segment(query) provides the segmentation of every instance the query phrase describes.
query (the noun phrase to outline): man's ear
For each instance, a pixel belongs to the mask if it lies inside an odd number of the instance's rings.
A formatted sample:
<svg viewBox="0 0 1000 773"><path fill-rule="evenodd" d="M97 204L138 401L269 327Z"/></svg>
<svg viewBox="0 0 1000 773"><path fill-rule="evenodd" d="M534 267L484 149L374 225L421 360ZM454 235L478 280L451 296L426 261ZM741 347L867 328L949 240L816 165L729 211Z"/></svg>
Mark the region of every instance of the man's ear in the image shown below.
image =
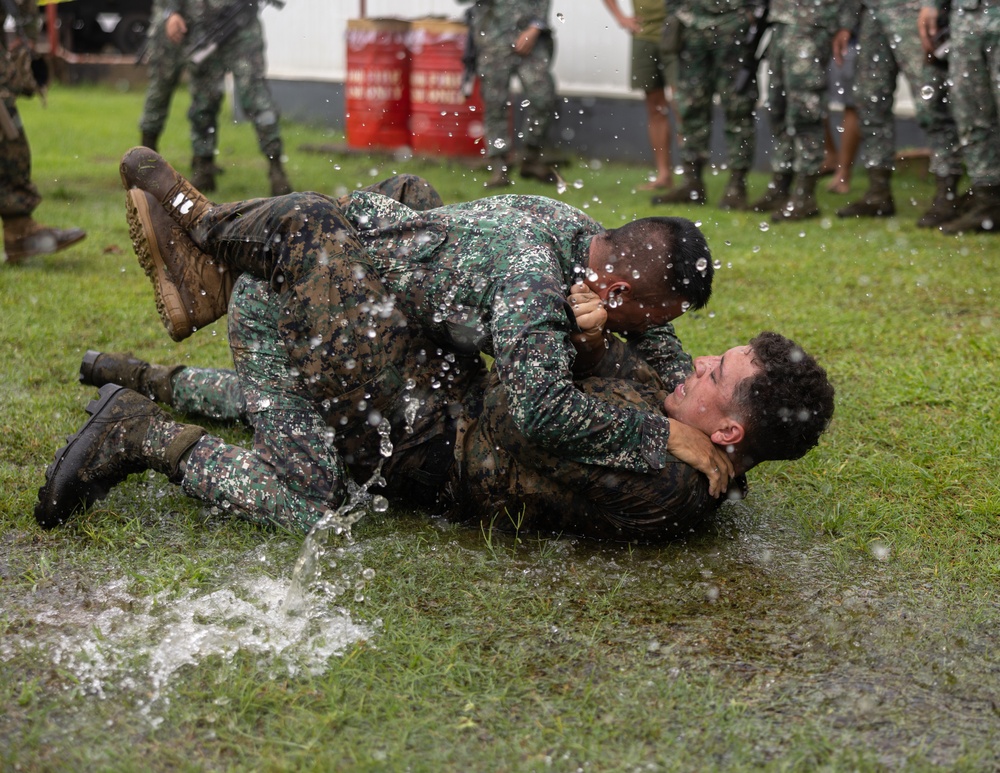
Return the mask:
<svg viewBox="0 0 1000 773"><path fill-rule="evenodd" d="M596 292L602 301L607 301L611 296L616 295L627 297L631 295L631 286L627 281L616 279L609 279L606 286L598 289Z"/></svg>
<svg viewBox="0 0 1000 773"><path fill-rule="evenodd" d="M745 432L743 425L739 422L732 419L727 419L724 426L714 431L710 436L711 440L717 445L723 446L736 445L740 443L744 437Z"/></svg>

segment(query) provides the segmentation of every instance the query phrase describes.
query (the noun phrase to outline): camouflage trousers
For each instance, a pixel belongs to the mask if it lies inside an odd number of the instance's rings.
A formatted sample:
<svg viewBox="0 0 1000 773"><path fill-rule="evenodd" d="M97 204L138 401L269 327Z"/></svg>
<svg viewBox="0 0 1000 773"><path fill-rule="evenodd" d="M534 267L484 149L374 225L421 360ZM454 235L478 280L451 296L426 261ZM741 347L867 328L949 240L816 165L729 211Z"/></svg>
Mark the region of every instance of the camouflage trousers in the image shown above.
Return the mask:
<svg viewBox="0 0 1000 773"><path fill-rule="evenodd" d="M714 94L721 95L725 118L724 131L728 166L735 170L749 170L752 166L755 140L754 107L758 97L755 82L742 94L733 94L733 86L744 58L752 56L753 52L745 51L744 41L750 20L738 11L726 25L708 28L685 27L679 61L677 96L684 136L680 152L682 162L687 165L703 163L709 160Z"/></svg>
<svg viewBox="0 0 1000 773"><path fill-rule="evenodd" d="M974 10L952 7L951 16L951 39L948 64L951 83L951 106L961 141L962 151L971 183L977 186L1000 185L1000 3L982 3Z"/></svg>
<svg viewBox="0 0 1000 773"><path fill-rule="evenodd" d="M190 121L193 153L196 157L212 157L217 147L218 116L223 98L223 84L226 71L233 74L237 99L240 107L254 125L261 151L270 158L280 157L282 150L278 111L266 81L265 44L259 18L253 17L250 22L232 35L199 65L193 65L190 70L191 104L188 115Z"/></svg>
<svg viewBox="0 0 1000 773"><path fill-rule="evenodd" d="M511 78L516 75L522 85L524 101L524 143L527 148L539 149L543 146L554 118L556 105L556 88L552 73L553 41L551 35L541 35L530 54L523 56L513 51L513 40L488 35L482 38L477 51L477 64L485 111L485 133L487 140L487 156L496 157L512 151L509 124Z"/></svg>
<svg viewBox="0 0 1000 773"><path fill-rule="evenodd" d="M824 122L827 116L827 70L833 35L831 31L809 25L802 25L777 23L772 26L772 36L767 55L769 79L766 108L770 115L773 136L771 167L777 173L794 173L807 176L819 174L824 158Z"/></svg>
<svg viewBox="0 0 1000 773"><path fill-rule="evenodd" d="M893 169L896 149L895 119L893 109L897 77L902 72L910 83L918 123L927 134L931 149L930 172L936 176L961 175L962 169L956 126L949 110L946 71L928 62L914 27L921 0L908 0L903 4L868 3L862 12L858 36L858 56L854 92L861 125L862 141L860 156L866 169Z"/></svg>
<svg viewBox="0 0 1000 773"><path fill-rule="evenodd" d="M163 24L151 33L149 41L148 81L143 110L139 123L139 129L144 134L150 134L158 137L162 133L167 120L173 95L182 77L186 63L183 46L171 43L166 36Z"/></svg>
<svg viewBox="0 0 1000 773"><path fill-rule="evenodd" d="M20 130L16 139L8 139L0 133L0 217L6 218L31 215L41 201L41 195L31 179L31 156L30 149L21 119L16 107L16 101L12 98L3 100L14 124Z"/></svg>

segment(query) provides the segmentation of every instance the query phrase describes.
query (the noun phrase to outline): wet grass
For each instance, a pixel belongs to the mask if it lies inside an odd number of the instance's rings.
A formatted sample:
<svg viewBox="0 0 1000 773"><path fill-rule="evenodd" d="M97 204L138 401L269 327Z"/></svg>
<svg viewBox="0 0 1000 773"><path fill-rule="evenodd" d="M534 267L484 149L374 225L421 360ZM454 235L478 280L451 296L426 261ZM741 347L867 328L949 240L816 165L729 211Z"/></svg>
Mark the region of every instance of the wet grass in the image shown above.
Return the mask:
<svg viewBox="0 0 1000 773"><path fill-rule="evenodd" d="M24 103L45 222L86 227L90 236L76 250L0 271L2 377L0 389L0 769L532 770L990 770L999 756L1000 680L995 655L1000 548L1000 488L996 476L1000 337L995 282L1000 246L994 237L946 237L913 227L932 184L911 175L895 180L899 218L867 223L841 222L831 215L844 198L822 194L825 219L798 226L761 226L761 216L704 208L675 210L701 222L721 268L709 311L681 319L677 329L692 353L718 351L771 327L798 339L825 362L838 388L837 417L820 447L804 460L754 470L750 501L728 509L687 543L652 549L473 531L401 509L365 518L325 579L355 583L362 566L375 571L360 602L350 592L333 601L374 632L315 674L295 668L295 653L211 655L179 668L159 697L148 680L154 635L125 642L94 622L102 611L138 616L144 599L169 600L235 586L245 578L288 578L300 540L251 528L185 498L159 476L134 476L102 504L61 530L40 532L30 513L52 452L80 425L90 392L75 381L86 348L130 349L150 360L224 366L229 362L221 323L177 345L165 336L127 239L116 161L135 140L141 94L90 88L58 88L46 108ZM294 125L286 129L290 176L298 188L333 193L402 170L426 175L450 201L480 196L487 173L452 164L303 152L340 139L324 129ZM646 170L576 158L563 197L608 225L659 212L632 191ZM221 127L219 199L263 195L267 171L247 124ZM184 169L189 155L181 94L161 149ZM243 430L212 425L211 431L244 444ZM550 194L553 190L523 182L515 191ZM721 195L721 177L708 180L712 195Z"/></svg>

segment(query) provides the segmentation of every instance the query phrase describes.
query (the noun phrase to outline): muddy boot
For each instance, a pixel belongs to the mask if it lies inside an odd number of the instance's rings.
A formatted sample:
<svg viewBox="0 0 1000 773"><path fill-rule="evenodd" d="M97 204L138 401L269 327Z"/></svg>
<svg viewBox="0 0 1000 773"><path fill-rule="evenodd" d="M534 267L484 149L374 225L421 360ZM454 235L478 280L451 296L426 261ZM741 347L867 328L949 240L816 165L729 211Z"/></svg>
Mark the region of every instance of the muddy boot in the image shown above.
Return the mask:
<svg viewBox="0 0 1000 773"><path fill-rule="evenodd" d="M775 172L768 184L766 192L750 205L752 210L760 213L775 212L785 207L789 199L794 174L790 172Z"/></svg>
<svg viewBox="0 0 1000 773"><path fill-rule="evenodd" d="M216 178L217 168L214 162L214 158L210 156L198 157L192 157L192 168L191 185L200 191L205 192L214 192L216 188L215 176Z"/></svg>
<svg viewBox="0 0 1000 773"><path fill-rule="evenodd" d="M140 144L141 145L150 149L156 152L158 145L159 135L151 132L142 132Z"/></svg>
<svg viewBox="0 0 1000 773"><path fill-rule="evenodd" d="M849 204L837 211L838 217L891 217L896 213L890 185L892 171L888 169L868 169L869 187L862 198Z"/></svg>
<svg viewBox="0 0 1000 773"><path fill-rule="evenodd" d="M129 353L105 353L89 350L85 353L80 367L79 380L82 384L99 387L112 383L131 389L159 403L171 405L173 396L172 377L186 367L182 365L170 366L151 364L134 357Z"/></svg>
<svg viewBox="0 0 1000 773"><path fill-rule="evenodd" d="M269 181L272 196L279 196L286 195L292 192L293 188L284 170L280 156L276 156L269 159Z"/></svg>
<svg viewBox="0 0 1000 773"><path fill-rule="evenodd" d="M547 184L555 184L559 182L560 178L554 166L543 159L543 154L539 148L527 148L520 167L520 177L528 179L534 179Z"/></svg>
<svg viewBox="0 0 1000 773"><path fill-rule="evenodd" d="M135 392L113 383L101 388L99 398L88 405L87 410L91 417L78 432L68 438L67 444L56 453L53 463L47 468L45 484L40 488L34 512L36 520L42 528L49 529L66 522L76 513L106 496L112 488L131 474L151 469L164 474L175 484L183 478L182 462L190 450L206 432L200 427L173 422L155 403Z"/></svg>
<svg viewBox="0 0 1000 773"><path fill-rule="evenodd" d="M807 175L798 177L792 187L791 197L783 208L774 212L771 218L773 222L798 221L819 217L820 211L815 194L815 189L819 179L819 175Z"/></svg>
<svg viewBox="0 0 1000 773"><path fill-rule="evenodd" d="M991 186L973 186L969 209L959 217L944 224L939 228L943 233L952 234L978 232L1000 233L1000 184Z"/></svg>
<svg viewBox="0 0 1000 773"><path fill-rule="evenodd" d="M30 257L54 253L85 239L86 232L78 228L62 229L45 226L35 221L29 216L3 217L4 250L9 264L15 265Z"/></svg>
<svg viewBox="0 0 1000 773"><path fill-rule="evenodd" d="M945 175L936 177L937 184L935 196L929 209L917 220L916 226L926 228L934 228L956 219L962 214L961 205L961 199L957 191L960 175Z"/></svg>
<svg viewBox="0 0 1000 773"><path fill-rule="evenodd" d="M662 204L705 204L705 190L702 175L703 166L700 162L693 164L684 164L683 178L680 185L672 190L651 198L651 203L655 205Z"/></svg>
<svg viewBox="0 0 1000 773"><path fill-rule="evenodd" d="M120 174L126 190L137 188L148 192L186 232L191 232L213 205L199 190L183 177L161 156L147 148L138 147L130 150L123 156L120 166Z"/></svg>
<svg viewBox="0 0 1000 773"><path fill-rule="evenodd" d="M127 193L126 214L133 247L140 264L152 283L157 310L171 338L180 341L226 314L230 295L238 273L213 260L196 246L183 227L177 224L147 191L134 188Z"/></svg>
<svg viewBox="0 0 1000 773"><path fill-rule="evenodd" d="M718 206L720 210L728 210L740 211L748 209L746 182L746 170L737 170L733 169L723 195Z"/></svg>
<svg viewBox="0 0 1000 773"><path fill-rule="evenodd" d="M483 186L487 188L499 188L511 186L512 182L509 176L510 159L509 155L494 156L490 160L490 167L492 170L492 174L490 178Z"/></svg>

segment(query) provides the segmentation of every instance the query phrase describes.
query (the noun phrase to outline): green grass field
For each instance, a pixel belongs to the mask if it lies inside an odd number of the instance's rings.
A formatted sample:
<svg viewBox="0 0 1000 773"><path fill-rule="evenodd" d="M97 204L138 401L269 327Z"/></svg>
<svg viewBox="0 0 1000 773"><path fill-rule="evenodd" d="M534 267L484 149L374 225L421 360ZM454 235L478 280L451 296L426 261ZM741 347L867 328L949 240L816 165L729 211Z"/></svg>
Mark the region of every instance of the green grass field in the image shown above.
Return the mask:
<svg viewBox="0 0 1000 773"><path fill-rule="evenodd" d="M44 201L35 216L46 223L87 228L87 241L63 253L0 269L0 580L0 770L372 770L456 771L993 770L1000 755L1000 676L996 655L1000 558L998 266L1000 243L995 236L948 237L914 228L933 184L908 172L895 179L897 218L868 222L840 221L832 215L845 198L822 193L823 220L770 226L754 213L722 213L712 206L669 210L700 222L720 266L709 309L679 319L678 330L690 353L716 353L771 328L797 339L824 363L837 387L837 415L819 447L804 459L754 469L749 500L725 507L703 535L663 548L591 544L530 534L512 537L460 528L399 503L356 524L353 543L330 541L309 613L289 618L273 607L285 594L302 539L254 528L186 497L159 475L137 475L67 527L43 533L31 512L51 456L82 423L94 391L76 383L80 360L86 349L129 350L152 361L228 366L224 321L176 345L159 324L148 283L130 250L117 164L136 139L141 92L94 87L57 87L45 108L33 100L21 105ZM456 163L366 157L303 149L340 142L334 131L285 124L289 176L297 188L336 194L400 171L423 174L451 201L479 197L487 174ZM559 196L609 225L664 212L633 191L647 171L581 157L568 170L566 192L520 181L514 191ZM265 195L267 170L249 124L221 126L219 200ZM182 170L189 169L185 95L179 94L161 151ZM241 428L208 426L237 444L250 439ZM722 195L722 175L709 179L710 202ZM751 194L763 191L766 175L754 174Z"/></svg>

